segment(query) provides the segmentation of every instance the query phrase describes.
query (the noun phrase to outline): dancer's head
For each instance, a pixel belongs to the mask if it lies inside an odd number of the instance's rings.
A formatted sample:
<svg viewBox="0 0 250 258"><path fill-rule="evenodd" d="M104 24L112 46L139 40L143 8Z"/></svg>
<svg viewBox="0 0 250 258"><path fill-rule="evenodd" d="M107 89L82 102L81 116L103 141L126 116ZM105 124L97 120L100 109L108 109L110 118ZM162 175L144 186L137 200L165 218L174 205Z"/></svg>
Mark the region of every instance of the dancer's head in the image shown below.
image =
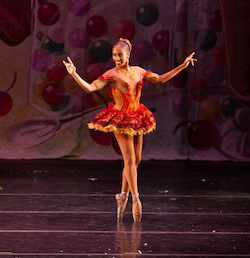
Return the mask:
<svg viewBox="0 0 250 258"><path fill-rule="evenodd" d="M132 45L128 39L126 39L120 38L118 42L114 45L112 52L113 60L115 62L116 66L121 68L122 67L129 63L129 59L132 48Z"/></svg>

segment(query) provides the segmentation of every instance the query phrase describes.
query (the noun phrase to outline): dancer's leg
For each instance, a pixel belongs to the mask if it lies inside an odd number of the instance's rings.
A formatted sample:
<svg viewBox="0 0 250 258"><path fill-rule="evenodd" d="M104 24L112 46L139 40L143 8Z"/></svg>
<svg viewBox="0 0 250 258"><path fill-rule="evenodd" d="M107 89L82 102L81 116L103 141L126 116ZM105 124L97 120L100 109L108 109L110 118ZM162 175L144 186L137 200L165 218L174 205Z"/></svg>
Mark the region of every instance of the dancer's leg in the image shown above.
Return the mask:
<svg viewBox="0 0 250 258"><path fill-rule="evenodd" d="M119 134L115 133L115 136L119 145L120 149L122 153L124 164L123 174L123 178L125 178L128 184L128 186L132 194L138 193L137 180L137 171L135 163L136 162L134 146L134 139L132 136L123 134ZM125 190L127 189L121 189L123 190L121 191Z"/></svg>
<svg viewBox="0 0 250 258"><path fill-rule="evenodd" d="M142 150L143 144L143 135L139 135L134 137L134 143L135 159L135 163L137 169L141 161ZM124 174L122 176L122 184L121 191L124 192L128 193L129 191L128 183L126 178Z"/></svg>
<svg viewBox="0 0 250 258"><path fill-rule="evenodd" d="M124 163L123 176L124 180L123 181L123 185L124 189L122 189L122 191L128 189L131 191L133 198L133 216L135 221L139 221L141 218L141 204L139 200L138 194L137 177L137 170L136 159L135 142L139 145L142 141L138 139L134 140L134 137L128 135L115 133L115 136L118 142L121 151L123 156ZM138 163L141 155L140 151L138 157ZM138 153L139 149L138 147L137 151ZM127 185L128 183L128 188L127 189ZM136 217L134 215L137 214Z"/></svg>
<svg viewBox="0 0 250 258"><path fill-rule="evenodd" d="M134 147L136 159L136 167L138 168L139 165L141 161L142 152L143 142L143 135L138 135L134 137Z"/></svg>

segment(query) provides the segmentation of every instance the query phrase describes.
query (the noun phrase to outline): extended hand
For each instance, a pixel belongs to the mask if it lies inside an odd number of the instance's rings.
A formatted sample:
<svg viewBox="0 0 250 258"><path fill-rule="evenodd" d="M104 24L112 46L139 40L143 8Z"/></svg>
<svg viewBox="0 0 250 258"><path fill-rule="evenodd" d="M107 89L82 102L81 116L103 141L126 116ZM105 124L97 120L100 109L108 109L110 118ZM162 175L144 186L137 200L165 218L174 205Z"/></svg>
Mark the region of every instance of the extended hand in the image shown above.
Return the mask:
<svg viewBox="0 0 250 258"><path fill-rule="evenodd" d="M68 61L69 62L65 62L63 59L63 64L64 64L69 74L71 74L75 72L76 70L76 68L73 63L71 59L69 58L71 57L67 57Z"/></svg>
<svg viewBox="0 0 250 258"><path fill-rule="evenodd" d="M192 57L195 55L195 52L194 52L188 56L184 61L183 63L184 67L184 68L188 67L188 66L190 63L190 61L193 67L194 65L194 61L196 61L198 60Z"/></svg>

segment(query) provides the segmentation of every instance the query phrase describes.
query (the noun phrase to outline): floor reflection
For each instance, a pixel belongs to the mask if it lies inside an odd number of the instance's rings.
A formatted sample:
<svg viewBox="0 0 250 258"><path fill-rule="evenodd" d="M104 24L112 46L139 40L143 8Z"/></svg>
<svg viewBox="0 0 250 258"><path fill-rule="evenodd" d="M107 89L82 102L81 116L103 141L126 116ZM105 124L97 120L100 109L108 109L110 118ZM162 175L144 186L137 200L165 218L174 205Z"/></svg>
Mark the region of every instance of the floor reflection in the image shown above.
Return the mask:
<svg viewBox="0 0 250 258"><path fill-rule="evenodd" d="M117 232L115 237L116 245L119 247L121 256L122 257L133 257L135 258L138 254L141 254L141 251L139 249L140 244L141 240L141 227L142 227L140 222L134 222L133 224L129 223L126 223L121 220L117 219Z"/></svg>

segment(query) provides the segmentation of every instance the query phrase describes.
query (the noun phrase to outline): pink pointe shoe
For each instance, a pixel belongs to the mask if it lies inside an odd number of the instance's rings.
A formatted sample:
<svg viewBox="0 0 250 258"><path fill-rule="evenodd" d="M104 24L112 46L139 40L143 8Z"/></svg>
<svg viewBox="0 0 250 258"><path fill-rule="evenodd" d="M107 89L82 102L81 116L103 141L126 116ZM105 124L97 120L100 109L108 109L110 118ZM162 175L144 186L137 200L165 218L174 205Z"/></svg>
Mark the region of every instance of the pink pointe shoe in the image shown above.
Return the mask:
<svg viewBox="0 0 250 258"><path fill-rule="evenodd" d="M139 198L139 194L137 193L138 194L133 194L132 197L133 204L132 209L133 218L134 222L140 222L142 218L142 206L141 202ZM139 212L135 212L134 209L134 207L137 203L140 208L140 211Z"/></svg>
<svg viewBox="0 0 250 258"><path fill-rule="evenodd" d="M129 193L118 193L120 194L116 194L115 199L116 197L117 205L117 217L118 219L122 219L123 218L123 214L126 207Z"/></svg>

